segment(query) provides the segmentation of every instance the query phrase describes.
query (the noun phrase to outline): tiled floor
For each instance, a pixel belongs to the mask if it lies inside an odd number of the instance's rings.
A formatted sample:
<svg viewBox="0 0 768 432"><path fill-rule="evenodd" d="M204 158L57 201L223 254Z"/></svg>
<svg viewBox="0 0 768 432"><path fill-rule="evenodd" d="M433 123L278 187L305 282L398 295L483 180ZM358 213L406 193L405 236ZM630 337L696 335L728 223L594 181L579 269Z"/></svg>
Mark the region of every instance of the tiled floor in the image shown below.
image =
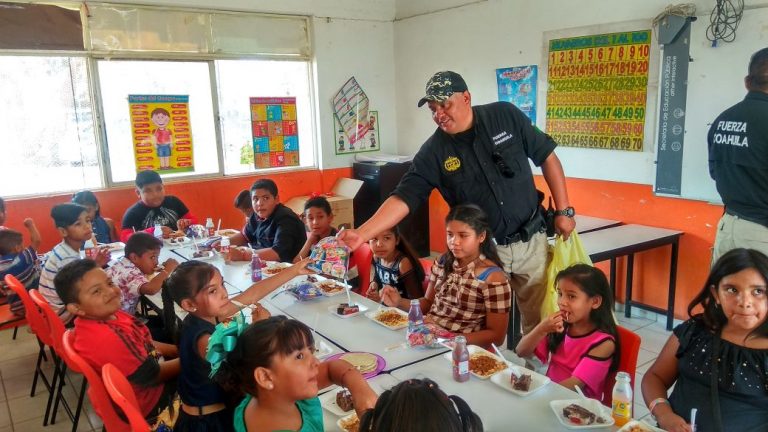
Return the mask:
<svg viewBox="0 0 768 432"><path fill-rule="evenodd" d="M3 348L0 352L0 380L2 387L0 393L0 432L19 431L46 431L55 432L72 430L72 424L61 408L55 425L43 427L42 423L48 394L42 384L38 384L36 396L31 398L29 395L38 349L36 338L23 327L18 333L17 340L12 340L12 330L0 331L0 344ZM640 385L643 376L661 350L670 333L665 330L661 317L658 322L647 318L635 318L627 319L617 313L620 324L639 334L642 340L634 386L635 396L635 418L643 418L649 414L642 401ZM89 404L86 397L85 409L78 426L78 431L101 431L102 423ZM71 406L75 407L82 377L78 374L70 373L65 388L65 395ZM48 364L45 371L50 375L52 367ZM506 357L513 358L514 354L507 352Z"/></svg>

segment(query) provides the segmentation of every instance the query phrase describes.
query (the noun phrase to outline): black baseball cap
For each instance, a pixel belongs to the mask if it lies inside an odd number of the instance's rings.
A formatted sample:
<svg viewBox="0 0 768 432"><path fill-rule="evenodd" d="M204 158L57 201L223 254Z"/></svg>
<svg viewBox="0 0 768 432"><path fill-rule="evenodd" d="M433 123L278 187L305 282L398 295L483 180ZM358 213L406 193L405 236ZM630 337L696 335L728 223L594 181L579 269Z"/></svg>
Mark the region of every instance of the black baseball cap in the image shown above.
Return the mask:
<svg viewBox="0 0 768 432"><path fill-rule="evenodd" d="M458 73L451 71L442 71L434 74L428 81L426 85L426 95L419 100L418 107L423 106L426 102L431 101L442 102L446 100L455 93L461 93L469 90L463 78Z"/></svg>

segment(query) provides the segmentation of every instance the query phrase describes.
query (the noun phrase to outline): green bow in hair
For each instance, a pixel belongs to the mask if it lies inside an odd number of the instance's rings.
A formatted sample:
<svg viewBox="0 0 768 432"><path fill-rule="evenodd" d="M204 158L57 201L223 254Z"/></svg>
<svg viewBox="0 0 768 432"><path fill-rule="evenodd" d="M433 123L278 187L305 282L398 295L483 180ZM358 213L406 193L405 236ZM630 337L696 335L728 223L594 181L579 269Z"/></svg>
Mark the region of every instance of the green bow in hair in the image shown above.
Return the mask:
<svg viewBox="0 0 768 432"><path fill-rule="evenodd" d="M241 312L234 316L231 320L217 324L215 330L211 335L208 342L208 348L206 356L206 360L211 364L211 372L209 376L212 378L218 370L221 364L226 358L227 354L235 348L239 336L244 331L247 326L244 316Z"/></svg>

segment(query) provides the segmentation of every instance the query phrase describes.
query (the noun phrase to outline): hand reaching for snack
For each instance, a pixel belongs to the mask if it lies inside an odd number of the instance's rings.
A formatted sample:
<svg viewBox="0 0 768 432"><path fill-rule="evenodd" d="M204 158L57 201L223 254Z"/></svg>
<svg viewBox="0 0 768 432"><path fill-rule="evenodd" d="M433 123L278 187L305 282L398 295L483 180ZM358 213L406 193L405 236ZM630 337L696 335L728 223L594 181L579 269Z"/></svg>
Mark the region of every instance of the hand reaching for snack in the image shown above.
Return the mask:
<svg viewBox="0 0 768 432"><path fill-rule="evenodd" d="M387 306L398 307L399 303L402 298L398 291L390 285L385 285L382 289L379 294L384 302Z"/></svg>

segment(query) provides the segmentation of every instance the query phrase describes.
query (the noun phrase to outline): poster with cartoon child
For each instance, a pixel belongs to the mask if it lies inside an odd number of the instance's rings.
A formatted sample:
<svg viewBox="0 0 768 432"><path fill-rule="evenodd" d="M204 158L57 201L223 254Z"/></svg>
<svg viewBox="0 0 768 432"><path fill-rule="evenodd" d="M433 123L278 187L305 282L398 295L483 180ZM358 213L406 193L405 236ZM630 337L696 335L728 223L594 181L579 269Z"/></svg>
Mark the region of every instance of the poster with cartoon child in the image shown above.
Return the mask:
<svg viewBox="0 0 768 432"><path fill-rule="evenodd" d="M185 95L129 95L129 106L131 119L135 161L137 172L150 169L165 172L185 172L194 170L193 159L193 150L189 112L189 97Z"/></svg>

